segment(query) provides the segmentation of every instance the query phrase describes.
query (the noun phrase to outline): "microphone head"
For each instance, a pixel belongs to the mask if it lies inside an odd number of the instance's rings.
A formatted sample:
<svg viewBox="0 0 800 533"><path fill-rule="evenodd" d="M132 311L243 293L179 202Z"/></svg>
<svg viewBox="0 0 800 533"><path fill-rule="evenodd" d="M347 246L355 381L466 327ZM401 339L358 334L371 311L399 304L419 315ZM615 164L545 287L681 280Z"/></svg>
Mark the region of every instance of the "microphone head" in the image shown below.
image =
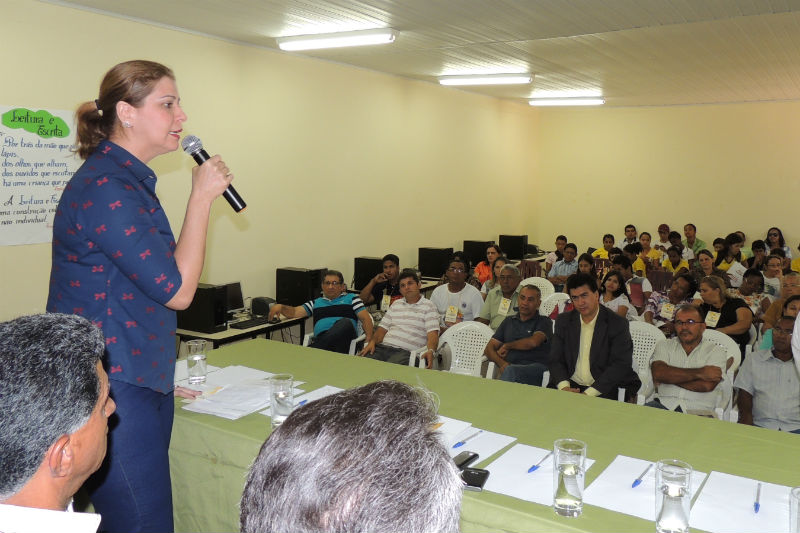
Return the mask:
<svg viewBox="0 0 800 533"><path fill-rule="evenodd" d="M182 139L181 145L184 151L189 154L193 154L198 152L203 149L203 145L201 140L197 137L193 135L188 135Z"/></svg>

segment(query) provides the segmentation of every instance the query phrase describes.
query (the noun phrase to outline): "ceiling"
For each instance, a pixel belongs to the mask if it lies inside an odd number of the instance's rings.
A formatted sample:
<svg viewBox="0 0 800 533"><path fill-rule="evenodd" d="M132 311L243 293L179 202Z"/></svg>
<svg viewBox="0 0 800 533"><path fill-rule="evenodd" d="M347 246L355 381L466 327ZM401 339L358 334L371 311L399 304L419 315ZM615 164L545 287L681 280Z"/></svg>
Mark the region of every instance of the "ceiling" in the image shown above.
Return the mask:
<svg viewBox="0 0 800 533"><path fill-rule="evenodd" d="M289 52L435 83L438 75L532 72L535 77L531 85L495 87L462 87L467 91L523 101L533 97L603 95L608 106L653 106L787 100L800 100L800 0L176 0L79 0L57 3L277 50L275 38L292 35L391 27L399 32L394 44L320 51Z"/></svg>

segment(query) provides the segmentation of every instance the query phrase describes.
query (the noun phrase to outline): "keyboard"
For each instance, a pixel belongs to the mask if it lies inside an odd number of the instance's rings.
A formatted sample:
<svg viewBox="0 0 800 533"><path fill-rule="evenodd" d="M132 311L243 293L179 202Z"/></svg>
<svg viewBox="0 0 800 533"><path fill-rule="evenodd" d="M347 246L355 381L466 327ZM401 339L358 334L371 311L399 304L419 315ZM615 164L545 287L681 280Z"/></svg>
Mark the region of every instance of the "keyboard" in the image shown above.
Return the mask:
<svg viewBox="0 0 800 533"><path fill-rule="evenodd" d="M233 329L246 329L266 324L269 322L268 317L264 316L262 317L256 317L248 319L243 320L229 324L229 327Z"/></svg>

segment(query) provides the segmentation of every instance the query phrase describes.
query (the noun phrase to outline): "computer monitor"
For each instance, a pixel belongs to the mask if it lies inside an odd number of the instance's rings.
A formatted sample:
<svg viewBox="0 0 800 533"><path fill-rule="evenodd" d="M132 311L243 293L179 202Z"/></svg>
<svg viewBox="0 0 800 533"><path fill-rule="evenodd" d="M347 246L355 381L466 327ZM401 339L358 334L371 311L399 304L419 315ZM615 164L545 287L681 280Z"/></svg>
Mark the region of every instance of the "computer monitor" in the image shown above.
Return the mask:
<svg viewBox="0 0 800 533"><path fill-rule="evenodd" d="M245 308L240 281L226 284L227 304L227 312L229 313L242 310Z"/></svg>

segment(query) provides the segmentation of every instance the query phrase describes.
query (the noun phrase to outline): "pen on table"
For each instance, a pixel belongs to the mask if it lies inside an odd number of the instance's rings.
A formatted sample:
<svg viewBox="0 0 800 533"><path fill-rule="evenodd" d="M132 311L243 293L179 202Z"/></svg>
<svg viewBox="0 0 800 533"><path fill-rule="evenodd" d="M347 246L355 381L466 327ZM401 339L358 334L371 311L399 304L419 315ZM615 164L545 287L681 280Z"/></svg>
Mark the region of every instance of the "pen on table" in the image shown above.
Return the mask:
<svg viewBox="0 0 800 533"><path fill-rule="evenodd" d="M528 473L530 473L536 471L542 464L547 459L551 456L553 452L551 451L550 451L537 463L528 469Z"/></svg>
<svg viewBox="0 0 800 533"><path fill-rule="evenodd" d="M309 400L305 399L301 401L297 404L298 407L301 406L305 405L308 401Z"/></svg>
<svg viewBox="0 0 800 533"><path fill-rule="evenodd" d="M644 477L649 471L652 467L653 465L654 464L650 463L645 470L641 473L639 477L636 478L630 487L634 488L641 484L642 481Z"/></svg>
<svg viewBox="0 0 800 533"><path fill-rule="evenodd" d="M757 485L757 487L754 505L754 513L758 513L760 509L760 495L762 483L760 481Z"/></svg>
<svg viewBox="0 0 800 533"><path fill-rule="evenodd" d="M483 430L478 430L478 431L474 433L468 437L460 441L453 445L453 448L457 448L464 445L467 442L477 436L483 432Z"/></svg>

